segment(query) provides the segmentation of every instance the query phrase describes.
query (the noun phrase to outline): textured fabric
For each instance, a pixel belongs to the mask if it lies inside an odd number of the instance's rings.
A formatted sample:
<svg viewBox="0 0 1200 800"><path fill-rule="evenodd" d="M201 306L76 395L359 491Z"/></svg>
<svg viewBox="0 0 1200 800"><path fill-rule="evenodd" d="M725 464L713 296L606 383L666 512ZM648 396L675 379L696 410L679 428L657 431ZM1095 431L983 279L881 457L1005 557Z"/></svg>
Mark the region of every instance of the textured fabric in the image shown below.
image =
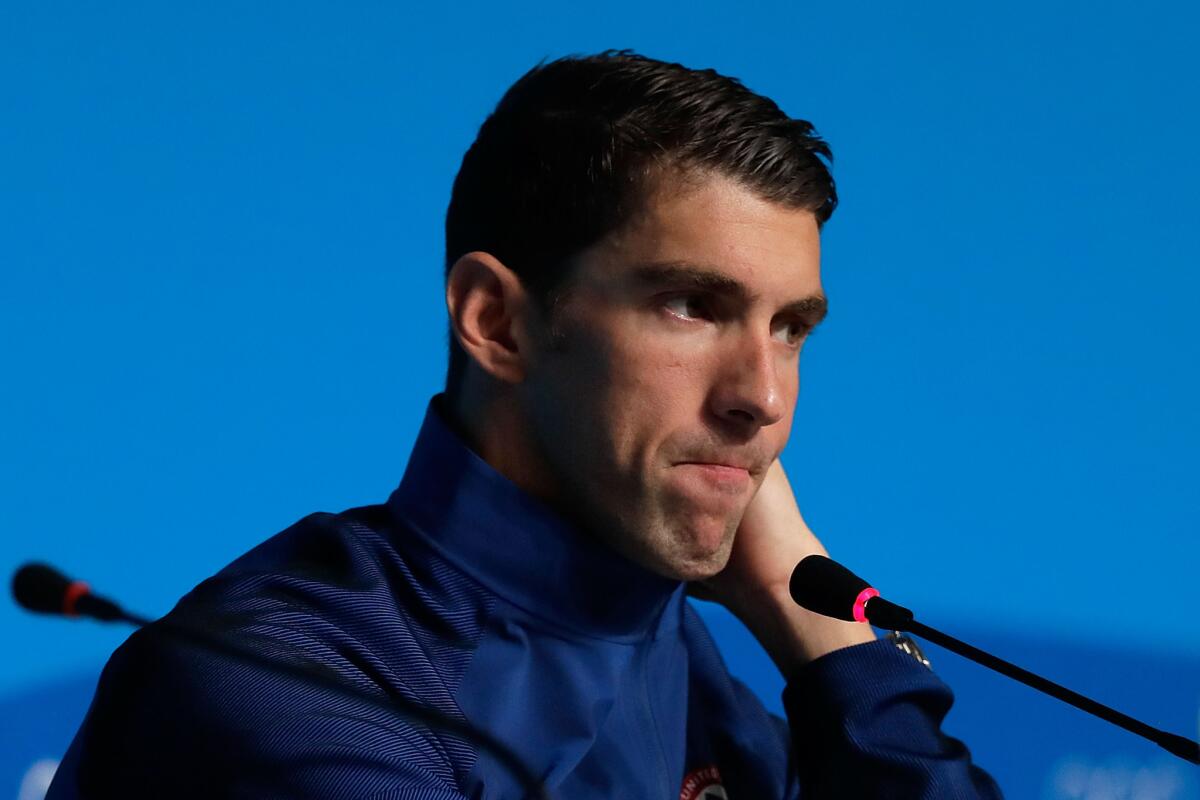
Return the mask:
<svg viewBox="0 0 1200 800"><path fill-rule="evenodd" d="M599 798L997 798L1000 793L960 744L938 729L953 695L935 675L882 640L838 651L809 664L790 680L784 696L789 722L772 716L745 686L732 678L681 584L649 573L592 541L477 458L437 411L440 396L432 400L402 482L385 504L307 517L254 549L187 594L166 617L131 636L105 667L91 708L56 776L48 797L403 798L413 800L524 797L520 779L461 725L487 732L507 744L556 798L580 800ZM406 700L430 709L419 719L404 711Z"/></svg>

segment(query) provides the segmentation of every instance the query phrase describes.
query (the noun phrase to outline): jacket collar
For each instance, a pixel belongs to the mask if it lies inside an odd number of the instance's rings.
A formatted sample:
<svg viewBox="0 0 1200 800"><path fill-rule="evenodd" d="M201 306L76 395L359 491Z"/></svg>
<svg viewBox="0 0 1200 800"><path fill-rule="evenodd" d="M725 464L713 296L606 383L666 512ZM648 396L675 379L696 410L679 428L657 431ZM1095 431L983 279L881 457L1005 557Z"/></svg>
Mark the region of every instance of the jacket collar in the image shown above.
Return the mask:
<svg viewBox="0 0 1200 800"><path fill-rule="evenodd" d="M685 588L684 583L657 575L592 539L532 495L527 494L475 453L446 420L444 393L431 398L402 480L387 502L392 512L453 564L504 599L535 616L583 635L618 641L636 641L677 627Z"/></svg>

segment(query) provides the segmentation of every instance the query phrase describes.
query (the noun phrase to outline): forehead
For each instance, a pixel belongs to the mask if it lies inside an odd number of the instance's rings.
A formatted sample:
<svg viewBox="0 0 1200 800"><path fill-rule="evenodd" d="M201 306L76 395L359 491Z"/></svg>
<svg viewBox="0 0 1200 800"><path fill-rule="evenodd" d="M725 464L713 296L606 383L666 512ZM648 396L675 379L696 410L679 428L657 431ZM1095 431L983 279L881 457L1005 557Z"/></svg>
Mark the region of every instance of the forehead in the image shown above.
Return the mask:
<svg viewBox="0 0 1200 800"><path fill-rule="evenodd" d="M587 250L578 263L576 277L582 282L613 288L636 282L640 269L650 263L702 264L707 271L723 273L745 285L755 295L808 295L820 293L819 261L820 257L819 232L815 216L807 210L790 208L763 199L742 184L721 175L686 181L659 181L626 225Z"/></svg>

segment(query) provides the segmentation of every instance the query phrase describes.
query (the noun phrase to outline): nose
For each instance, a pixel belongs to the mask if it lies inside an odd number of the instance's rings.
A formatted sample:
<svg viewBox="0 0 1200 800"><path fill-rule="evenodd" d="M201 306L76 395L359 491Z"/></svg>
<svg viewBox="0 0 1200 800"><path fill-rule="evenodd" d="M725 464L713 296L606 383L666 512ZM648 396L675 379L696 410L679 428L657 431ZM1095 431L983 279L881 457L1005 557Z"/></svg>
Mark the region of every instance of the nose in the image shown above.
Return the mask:
<svg viewBox="0 0 1200 800"><path fill-rule="evenodd" d="M711 396L714 412L723 419L743 427L751 426L760 427L770 425L782 419L798 378L794 373L797 367L793 360L780 356L777 346L769 335L747 334L742 336L724 359L723 371Z"/></svg>

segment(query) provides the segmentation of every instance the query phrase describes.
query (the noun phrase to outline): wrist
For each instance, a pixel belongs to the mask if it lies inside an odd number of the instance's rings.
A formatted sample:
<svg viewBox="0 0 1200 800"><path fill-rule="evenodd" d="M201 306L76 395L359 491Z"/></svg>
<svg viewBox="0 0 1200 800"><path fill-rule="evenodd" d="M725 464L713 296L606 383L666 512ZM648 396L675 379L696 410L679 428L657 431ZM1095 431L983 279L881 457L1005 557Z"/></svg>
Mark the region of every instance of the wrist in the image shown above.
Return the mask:
<svg viewBox="0 0 1200 800"><path fill-rule="evenodd" d="M804 665L833 651L877 640L870 624L844 621L811 612L797 605L786 591L775 590L753 598L745 598L735 613L747 627L767 652L784 677L788 678Z"/></svg>

